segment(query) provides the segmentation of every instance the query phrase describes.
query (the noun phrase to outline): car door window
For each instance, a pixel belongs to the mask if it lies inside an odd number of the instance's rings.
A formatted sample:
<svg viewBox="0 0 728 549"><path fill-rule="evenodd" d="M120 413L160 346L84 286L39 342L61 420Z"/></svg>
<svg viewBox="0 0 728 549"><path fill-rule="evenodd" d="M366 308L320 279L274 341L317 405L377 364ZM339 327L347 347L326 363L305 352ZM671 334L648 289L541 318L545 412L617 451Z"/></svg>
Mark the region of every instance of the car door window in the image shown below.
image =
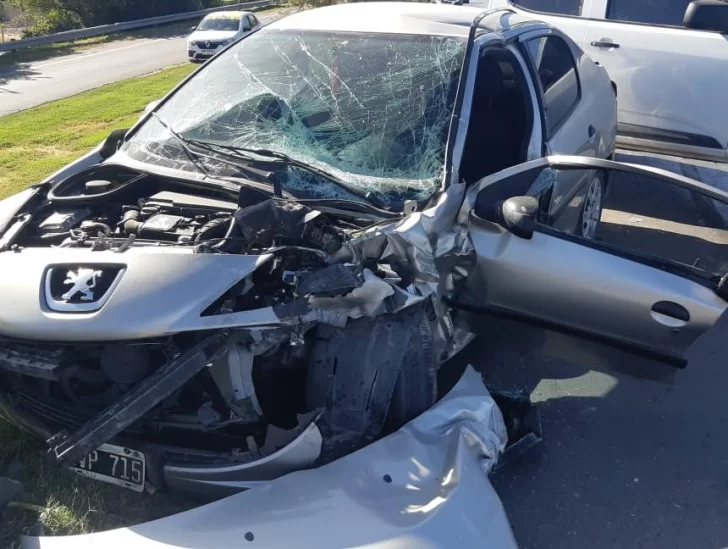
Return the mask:
<svg viewBox="0 0 728 549"><path fill-rule="evenodd" d="M566 15L577 16L581 15L583 0L511 0L512 4L529 10L546 13Z"/></svg>
<svg viewBox="0 0 728 549"><path fill-rule="evenodd" d="M529 40L526 44L526 48L539 77L544 97L544 106L550 135L566 118L578 101L580 96L580 86L574 57L567 43L561 38L554 36L549 36Z"/></svg>
<svg viewBox="0 0 728 549"><path fill-rule="evenodd" d="M607 12L607 19L619 21L641 23L655 25L661 25L683 27L683 19L688 6L692 0L609 0Z"/></svg>
<svg viewBox="0 0 728 549"><path fill-rule="evenodd" d="M675 269L682 274L689 274L707 281L716 281L728 272L728 203L700 191L671 183L657 176L615 170L546 168L538 174L527 194L544 196L553 186L565 181L571 186L575 180L580 187L573 193L564 193L572 197L566 205L550 204L551 212L542 212L539 223L543 227L582 240L586 240L603 249L632 258L652 261L668 270ZM596 224L587 231L590 222Z"/></svg>

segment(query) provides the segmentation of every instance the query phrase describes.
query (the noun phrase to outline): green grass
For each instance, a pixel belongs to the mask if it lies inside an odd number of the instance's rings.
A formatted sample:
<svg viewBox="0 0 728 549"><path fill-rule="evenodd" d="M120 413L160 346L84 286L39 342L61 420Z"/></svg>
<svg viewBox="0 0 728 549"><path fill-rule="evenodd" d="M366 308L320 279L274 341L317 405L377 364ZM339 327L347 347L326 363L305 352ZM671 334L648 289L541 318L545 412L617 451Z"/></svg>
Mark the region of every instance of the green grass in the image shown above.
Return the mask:
<svg viewBox="0 0 728 549"><path fill-rule="evenodd" d="M69 162L81 156L97 145L114 129L127 128L135 122L148 103L163 96L179 81L194 69L194 65L182 65L169 68L147 76L131 79L105 86L73 97L0 118L0 198L16 193L30 184L40 181Z"/></svg>
<svg viewBox="0 0 728 549"><path fill-rule="evenodd" d="M128 526L170 515L197 506L200 502L176 495L162 494L141 494L80 477L69 471L51 463L40 441L0 420L0 476L7 476L23 483L24 491L17 501L10 506L0 518L0 549L19 549L18 539L20 535L74 535Z"/></svg>
<svg viewBox="0 0 728 549"><path fill-rule="evenodd" d="M66 535L84 533L129 525L168 515L196 505L199 501L186 500L179 496L143 495L82 478L51 463L41 442L0 420L0 474L23 482L25 490L18 503L8 509L0 519L0 548L15 548L19 534ZM125 128L134 123L149 102L161 97L195 68L189 64L166 69L157 73L120 82L20 113L0 118L0 197L5 197L43 179L51 173L94 147L113 129Z"/></svg>

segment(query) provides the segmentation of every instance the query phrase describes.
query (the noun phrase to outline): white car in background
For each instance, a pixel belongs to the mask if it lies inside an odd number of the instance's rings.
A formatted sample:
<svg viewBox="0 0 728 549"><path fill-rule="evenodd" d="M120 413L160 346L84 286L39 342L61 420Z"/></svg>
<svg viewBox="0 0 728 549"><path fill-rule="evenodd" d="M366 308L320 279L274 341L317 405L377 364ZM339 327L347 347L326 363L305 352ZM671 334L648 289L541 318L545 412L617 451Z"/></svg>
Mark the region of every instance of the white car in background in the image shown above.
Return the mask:
<svg viewBox="0 0 728 549"><path fill-rule="evenodd" d="M692 1L688 0L485 0L486 7L496 8L509 7L522 14L529 14L556 26L566 33L593 59L606 68L618 91L619 147L675 154L686 157L728 162L728 109L726 105L728 87L728 2L717 0Z"/></svg>
<svg viewBox="0 0 728 549"><path fill-rule="evenodd" d="M204 18L189 37L187 43L188 57L190 61L197 62L209 59L225 46L257 29L262 25L253 13L244 11L225 11L209 14Z"/></svg>

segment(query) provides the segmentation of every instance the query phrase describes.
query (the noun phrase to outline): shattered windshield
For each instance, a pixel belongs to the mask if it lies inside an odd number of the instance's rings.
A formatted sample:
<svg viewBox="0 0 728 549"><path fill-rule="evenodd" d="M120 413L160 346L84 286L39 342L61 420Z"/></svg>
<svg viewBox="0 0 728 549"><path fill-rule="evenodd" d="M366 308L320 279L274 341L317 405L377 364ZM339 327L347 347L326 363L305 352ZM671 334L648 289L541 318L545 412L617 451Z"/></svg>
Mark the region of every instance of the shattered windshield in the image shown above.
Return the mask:
<svg viewBox="0 0 728 549"><path fill-rule="evenodd" d="M241 20L230 17L216 17L203 20L197 28L197 30L204 31L212 30L219 31L236 31L239 29Z"/></svg>
<svg viewBox="0 0 728 549"><path fill-rule="evenodd" d="M463 39L453 37L263 30L233 46L196 75L157 111L158 119L150 118L124 146L124 152L136 160L193 171L193 163L159 119L165 120L176 134L186 139L227 146L276 151L331 174L359 195L375 194L380 202L392 204L407 199L425 200L439 188L444 167L446 141L465 45ZM290 174L282 183L284 189L295 195L305 194L321 197L341 197L342 186L289 169Z"/></svg>

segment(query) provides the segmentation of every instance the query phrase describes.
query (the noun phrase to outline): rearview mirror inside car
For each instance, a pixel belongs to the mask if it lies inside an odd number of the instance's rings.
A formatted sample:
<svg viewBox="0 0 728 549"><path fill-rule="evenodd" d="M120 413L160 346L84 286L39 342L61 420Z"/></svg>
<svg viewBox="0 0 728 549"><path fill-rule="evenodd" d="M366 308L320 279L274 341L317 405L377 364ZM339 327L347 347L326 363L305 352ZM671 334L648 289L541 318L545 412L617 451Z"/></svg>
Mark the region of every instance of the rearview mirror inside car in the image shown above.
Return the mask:
<svg viewBox="0 0 728 549"><path fill-rule="evenodd" d="M698 0L690 3L687 8L684 18L683 23L686 28L701 30L714 31L724 33L728 33L728 2L721 0Z"/></svg>
<svg viewBox="0 0 728 549"><path fill-rule="evenodd" d="M500 219L503 226L513 234L521 238L530 239L533 235L539 209L539 204L536 198L528 196L517 196L504 201L500 208Z"/></svg>

